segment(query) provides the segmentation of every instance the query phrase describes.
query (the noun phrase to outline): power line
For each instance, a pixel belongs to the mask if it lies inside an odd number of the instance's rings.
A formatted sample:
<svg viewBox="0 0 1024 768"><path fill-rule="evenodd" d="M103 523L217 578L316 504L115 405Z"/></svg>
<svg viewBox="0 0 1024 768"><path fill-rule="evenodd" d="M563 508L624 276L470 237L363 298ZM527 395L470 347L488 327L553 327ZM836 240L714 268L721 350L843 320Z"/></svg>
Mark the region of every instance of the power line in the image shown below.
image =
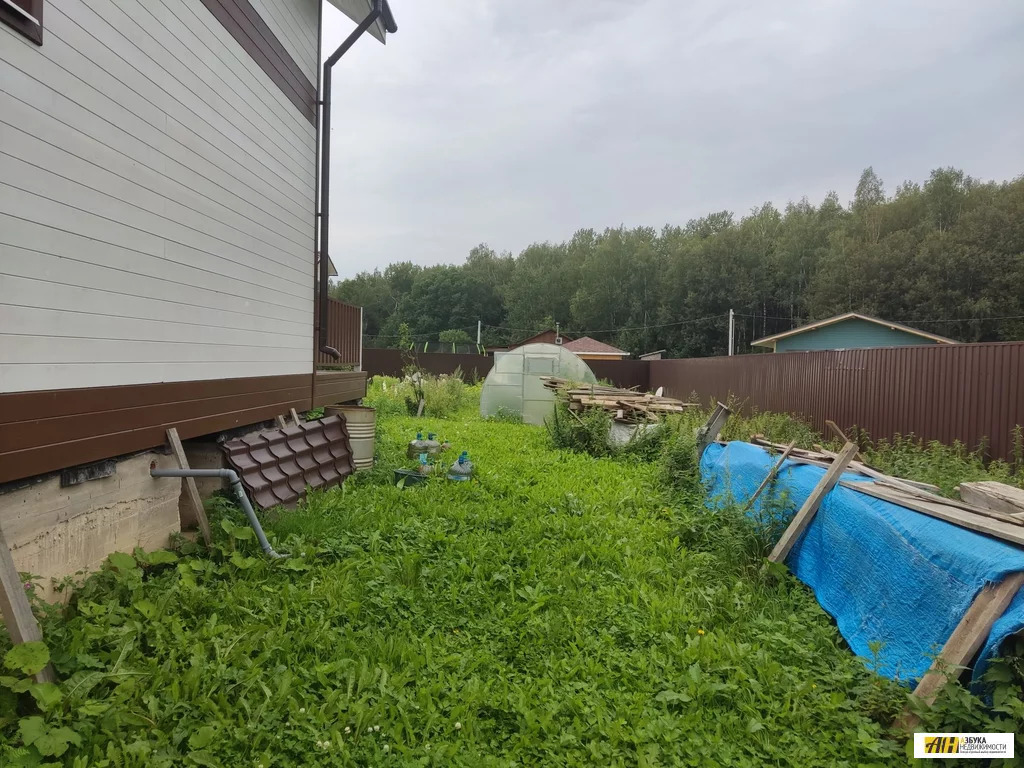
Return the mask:
<svg viewBox="0 0 1024 768"><path fill-rule="evenodd" d="M949 323L981 321L996 321L1020 319L1024 319L1024 315L1015 315L1011 316L999 316L964 318L913 319L900 319L888 321L903 324L916 324ZM790 317L772 316L757 314L748 314L736 312L736 316L758 319L762 319L783 320L791 322L801 322L806 323L811 321L801 321L797 318Z"/></svg>
<svg viewBox="0 0 1024 768"><path fill-rule="evenodd" d="M568 329L564 332L578 335L627 331L636 330L644 330L692 324L712 319L718 319L722 317L723 313L713 315L668 323L639 326L584 330ZM485 324L483 327L495 330L513 331L527 333L540 333L547 329L532 329L512 328Z"/></svg>

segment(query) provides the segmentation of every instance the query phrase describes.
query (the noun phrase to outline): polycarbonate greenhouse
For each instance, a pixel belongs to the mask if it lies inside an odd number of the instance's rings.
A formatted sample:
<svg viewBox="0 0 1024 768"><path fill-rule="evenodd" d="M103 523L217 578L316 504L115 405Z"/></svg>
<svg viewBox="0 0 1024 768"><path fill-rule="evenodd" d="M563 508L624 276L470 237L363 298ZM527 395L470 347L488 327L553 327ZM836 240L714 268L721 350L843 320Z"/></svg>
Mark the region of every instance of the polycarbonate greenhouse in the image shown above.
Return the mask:
<svg viewBox="0 0 1024 768"><path fill-rule="evenodd" d="M587 364L575 354L556 344L539 343L525 345L504 353L499 353L482 389L480 410L483 417L496 415L500 409L509 412L520 413L525 423L541 425L552 412L554 404L554 393L542 385L541 376L553 376L583 383L596 383L597 379Z"/></svg>

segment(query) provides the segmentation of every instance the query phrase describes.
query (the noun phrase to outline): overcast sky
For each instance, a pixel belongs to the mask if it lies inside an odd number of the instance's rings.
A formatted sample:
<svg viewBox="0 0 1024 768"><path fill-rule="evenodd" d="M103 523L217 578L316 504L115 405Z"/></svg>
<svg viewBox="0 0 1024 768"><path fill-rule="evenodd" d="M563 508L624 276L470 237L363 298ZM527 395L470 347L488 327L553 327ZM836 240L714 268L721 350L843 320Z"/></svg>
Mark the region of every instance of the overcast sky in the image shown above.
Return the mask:
<svg viewBox="0 0 1024 768"><path fill-rule="evenodd" d="M406 259L421 264L460 263L478 242L516 253L533 241L565 241L577 228L677 224L722 208L742 214L767 200L779 206L805 195L816 203L832 188L848 203L862 168L872 165L891 193L902 179L924 180L934 167L952 165L983 179L1009 179L1024 173L1024 3L1020 0L424 0L390 0L399 29L384 46L366 36L335 68L332 161L332 250L341 278ZM324 51L331 52L354 25L330 7L325 8Z"/></svg>

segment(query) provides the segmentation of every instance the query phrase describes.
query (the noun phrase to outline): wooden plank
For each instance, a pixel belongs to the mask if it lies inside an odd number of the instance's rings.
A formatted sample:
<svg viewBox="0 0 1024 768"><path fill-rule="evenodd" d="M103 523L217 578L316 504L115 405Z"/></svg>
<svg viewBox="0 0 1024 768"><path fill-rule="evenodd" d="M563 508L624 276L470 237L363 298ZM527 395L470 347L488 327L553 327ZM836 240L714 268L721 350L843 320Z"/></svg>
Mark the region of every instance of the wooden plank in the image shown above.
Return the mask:
<svg viewBox="0 0 1024 768"><path fill-rule="evenodd" d="M1024 571L1007 575L997 584L988 584L978 594L944 645L942 651L915 689L914 696L929 704L933 702L939 690L945 683L948 676L956 680L962 667L966 667L987 639L993 625L1001 616L1024 584Z"/></svg>
<svg viewBox="0 0 1024 768"><path fill-rule="evenodd" d="M901 487L895 487L883 480L875 480L873 484L876 490L884 493L888 490L891 497L897 504L903 501L918 502L933 506L937 505L960 511L967 514L986 518L1016 526L1024 527L1024 520L1015 517L1004 513L968 504L962 501L936 496L914 489L909 492Z"/></svg>
<svg viewBox="0 0 1024 768"><path fill-rule="evenodd" d="M941 503L928 502L867 482L842 482L843 487L940 519L970 530L1004 540L1020 546L1024 546L1024 527L1016 523L1007 522Z"/></svg>
<svg viewBox="0 0 1024 768"><path fill-rule="evenodd" d="M988 481L961 483L958 487L959 495L963 501L973 505L1015 517L1024 515L1024 490L998 482Z"/></svg>
<svg viewBox="0 0 1024 768"><path fill-rule="evenodd" d="M719 401L705 425L698 430L697 437L697 455L699 459L709 444L715 440L723 428L731 413L730 409Z"/></svg>
<svg viewBox="0 0 1024 768"><path fill-rule="evenodd" d="M826 427L845 445L847 442L851 442L840 427L831 419L827 419L825 422ZM863 456L859 451L855 456L855 461L865 461Z"/></svg>
<svg viewBox="0 0 1024 768"><path fill-rule="evenodd" d="M784 449L777 462L771 469L766 477L744 506L744 510L750 509L758 497L765 489L778 472L795 446L795 440Z"/></svg>
<svg viewBox="0 0 1024 768"><path fill-rule="evenodd" d="M38 642L42 640L42 634L33 612L19 573L16 567L2 529L0 529L0 610L12 641L15 645L28 642ZM35 676L38 682L55 682L56 677L51 666L47 666Z"/></svg>
<svg viewBox="0 0 1024 768"><path fill-rule="evenodd" d="M287 428L287 423L282 415L279 414L275 416L276 425L279 429L283 429Z"/></svg>
<svg viewBox="0 0 1024 768"><path fill-rule="evenodd" d="M851 461L857 450L856 444L848 442L809 495L790 523L768 558L772 562L783 562L802 533L810 523L826 495L832 490Z"/></svg>
<svg viewBox="0 0 1024 768"><path fill-rule="evenodd" d="M204 507L195 482L194 478L183 478L186 498L193 511L205 543L209 545L211 541L211 531ZM167 430L167 438L180 469L186 470L190 468L177 429L173 427Z"/></svg>
<svg viewBox="0 0 1024 768"><path fill-rule="evenodd" d="M302 423L297 412L293 406L290 410L290 414L294 424L298 426Z"/></svg>

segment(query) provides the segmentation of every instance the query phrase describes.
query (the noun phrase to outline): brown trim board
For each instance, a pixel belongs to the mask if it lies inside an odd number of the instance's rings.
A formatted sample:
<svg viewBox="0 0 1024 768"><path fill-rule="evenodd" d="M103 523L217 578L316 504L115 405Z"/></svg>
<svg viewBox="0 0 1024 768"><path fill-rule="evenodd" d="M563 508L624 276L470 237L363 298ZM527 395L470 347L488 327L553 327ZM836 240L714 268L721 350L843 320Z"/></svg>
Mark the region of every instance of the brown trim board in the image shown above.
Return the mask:
<svg viewBox="0 0 1024 768"><path fill-rule="evenodd" d="M218 20L232 36L312 124L316 125L316 114L317 90L248 0L202 0L203 4Z"/></svg>
<svg viewBox="0 0 1024 768"><path fill-rule="evenodd" d="M315 390L313 403L314 407L346 402L364 397L366 392L367 375L366 371L321 371L316 374L314 386Z"/></svg>
<svg viewBox="0 0 1024 768"><path fill-rule="evenodd" d="M10 393L0 393L0 483L25 478L80 464L164 445L167 427L176 427L181 437L185 439L270 420L292 408L305 411L311 407L310 373L289 375ZM346 372L317 381L315 386L320 402L340 402L337 398L356 399L365 395L365 373Z"/></svg>

